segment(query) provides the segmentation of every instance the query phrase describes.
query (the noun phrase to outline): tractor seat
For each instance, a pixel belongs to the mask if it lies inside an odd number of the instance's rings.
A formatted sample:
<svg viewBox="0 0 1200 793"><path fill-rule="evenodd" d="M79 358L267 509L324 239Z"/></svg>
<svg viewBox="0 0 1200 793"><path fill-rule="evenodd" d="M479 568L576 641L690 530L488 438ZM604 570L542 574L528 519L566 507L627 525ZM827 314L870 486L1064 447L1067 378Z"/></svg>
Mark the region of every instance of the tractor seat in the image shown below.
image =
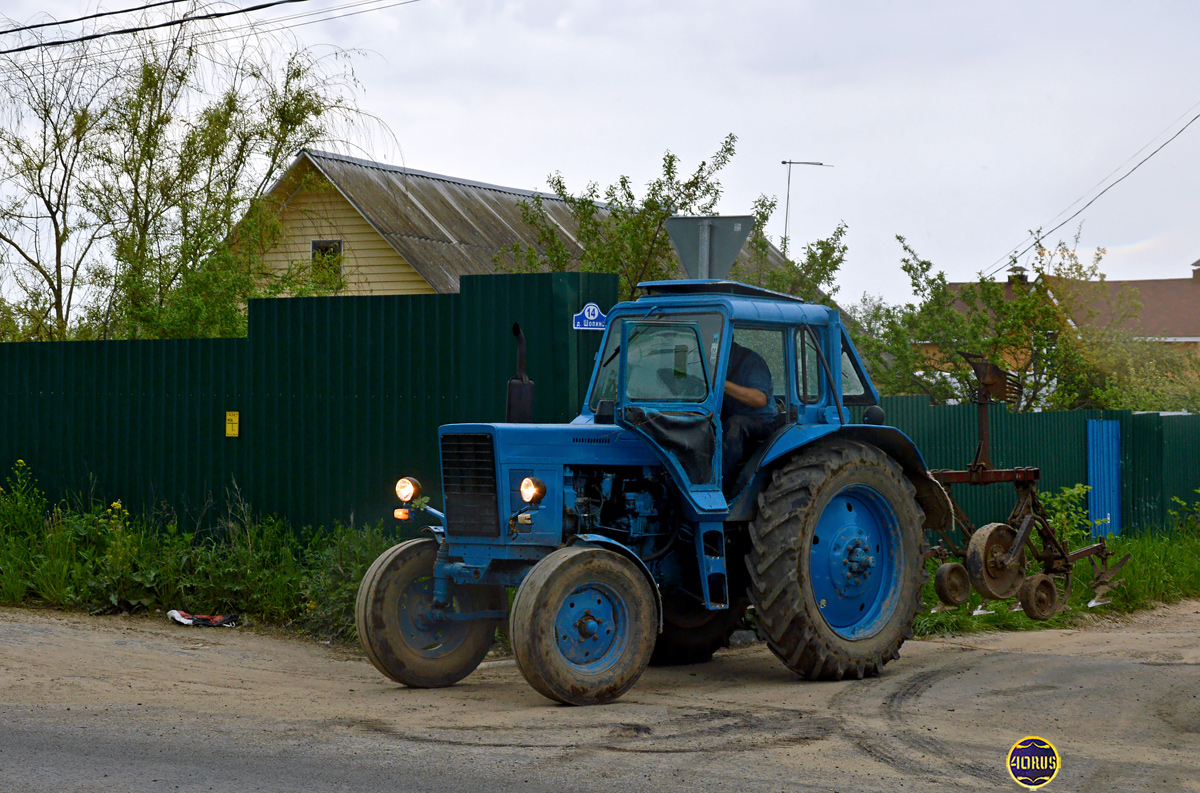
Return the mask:
<svg viewBox="0 0 1200 793"><path fill-rule="evenodd" d="M785 395L776 395L774 399L776 408L776 413L772 426L765 432L759 435L748 438L744 448L742 458L737 464L739 471L729 495L739 492L748 482L753 473L758 468L757 461L771 444L775 438L791 425L788 413Z"/></svg>

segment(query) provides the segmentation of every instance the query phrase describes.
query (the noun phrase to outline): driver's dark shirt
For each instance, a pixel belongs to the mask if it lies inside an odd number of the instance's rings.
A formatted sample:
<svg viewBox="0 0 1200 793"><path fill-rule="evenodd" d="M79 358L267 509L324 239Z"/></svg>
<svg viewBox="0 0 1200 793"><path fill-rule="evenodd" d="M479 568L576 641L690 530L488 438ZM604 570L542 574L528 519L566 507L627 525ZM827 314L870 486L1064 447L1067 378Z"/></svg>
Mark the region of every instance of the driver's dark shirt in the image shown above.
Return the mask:
<svg viewBox="0 0 1200 793"><path fill-rule="evenodd" d="M767 404L761 408L756 408L741 402L727 395L723 399L721 415L723 419L736 415L774 417L776 410L773 398L773 384L770 370L764 359L757 352L732 342L727 379L737 385L758 390L767 396Z"/></svg>

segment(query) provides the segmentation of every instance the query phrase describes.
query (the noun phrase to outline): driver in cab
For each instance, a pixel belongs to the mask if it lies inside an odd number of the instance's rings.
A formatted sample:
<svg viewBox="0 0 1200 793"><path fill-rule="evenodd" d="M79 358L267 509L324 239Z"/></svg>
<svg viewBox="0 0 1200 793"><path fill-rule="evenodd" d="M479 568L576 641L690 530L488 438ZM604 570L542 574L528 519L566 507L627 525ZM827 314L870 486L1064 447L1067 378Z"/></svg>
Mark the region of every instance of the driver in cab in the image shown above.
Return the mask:
<svg viewBox="0 0 1200 793"><path fill-rule="evenodd" d="M740 345L734 340L732 344L721 412L723 431L722 470L723 487L727 491L734 481L748 444L763 439L769 434L774 422L776 410L772 397L773 385L770 370L764 359L756 352Z"/></svg>

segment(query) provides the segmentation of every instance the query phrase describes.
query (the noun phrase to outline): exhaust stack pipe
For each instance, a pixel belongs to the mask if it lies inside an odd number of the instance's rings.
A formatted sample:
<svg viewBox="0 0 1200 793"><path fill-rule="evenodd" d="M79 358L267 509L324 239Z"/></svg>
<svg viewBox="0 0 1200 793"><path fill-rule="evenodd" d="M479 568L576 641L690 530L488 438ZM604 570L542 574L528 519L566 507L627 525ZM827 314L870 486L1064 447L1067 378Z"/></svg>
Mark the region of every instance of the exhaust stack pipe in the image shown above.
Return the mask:
<svg viewBox="0 0 1200 793"><path fill-rule="evenodd" d="M519 323L514 323L512 329L518 348L518 373L507 382L506 423L533 423L534 383L526 374L526 340Z"/></svg>

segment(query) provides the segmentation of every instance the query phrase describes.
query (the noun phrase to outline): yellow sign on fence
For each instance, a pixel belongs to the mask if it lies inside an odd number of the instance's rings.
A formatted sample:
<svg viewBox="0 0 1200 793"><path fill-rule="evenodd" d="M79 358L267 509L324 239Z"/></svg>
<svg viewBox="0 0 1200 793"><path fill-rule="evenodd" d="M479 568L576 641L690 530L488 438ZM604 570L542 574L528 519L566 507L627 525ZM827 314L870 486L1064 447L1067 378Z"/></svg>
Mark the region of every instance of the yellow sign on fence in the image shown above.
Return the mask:
<svg viewBox="0 0 1200 793"><path fill-rule="evenodd" d="M230 412L226 412L226 437L239 437L239 412L235 411Z"/></svg>

